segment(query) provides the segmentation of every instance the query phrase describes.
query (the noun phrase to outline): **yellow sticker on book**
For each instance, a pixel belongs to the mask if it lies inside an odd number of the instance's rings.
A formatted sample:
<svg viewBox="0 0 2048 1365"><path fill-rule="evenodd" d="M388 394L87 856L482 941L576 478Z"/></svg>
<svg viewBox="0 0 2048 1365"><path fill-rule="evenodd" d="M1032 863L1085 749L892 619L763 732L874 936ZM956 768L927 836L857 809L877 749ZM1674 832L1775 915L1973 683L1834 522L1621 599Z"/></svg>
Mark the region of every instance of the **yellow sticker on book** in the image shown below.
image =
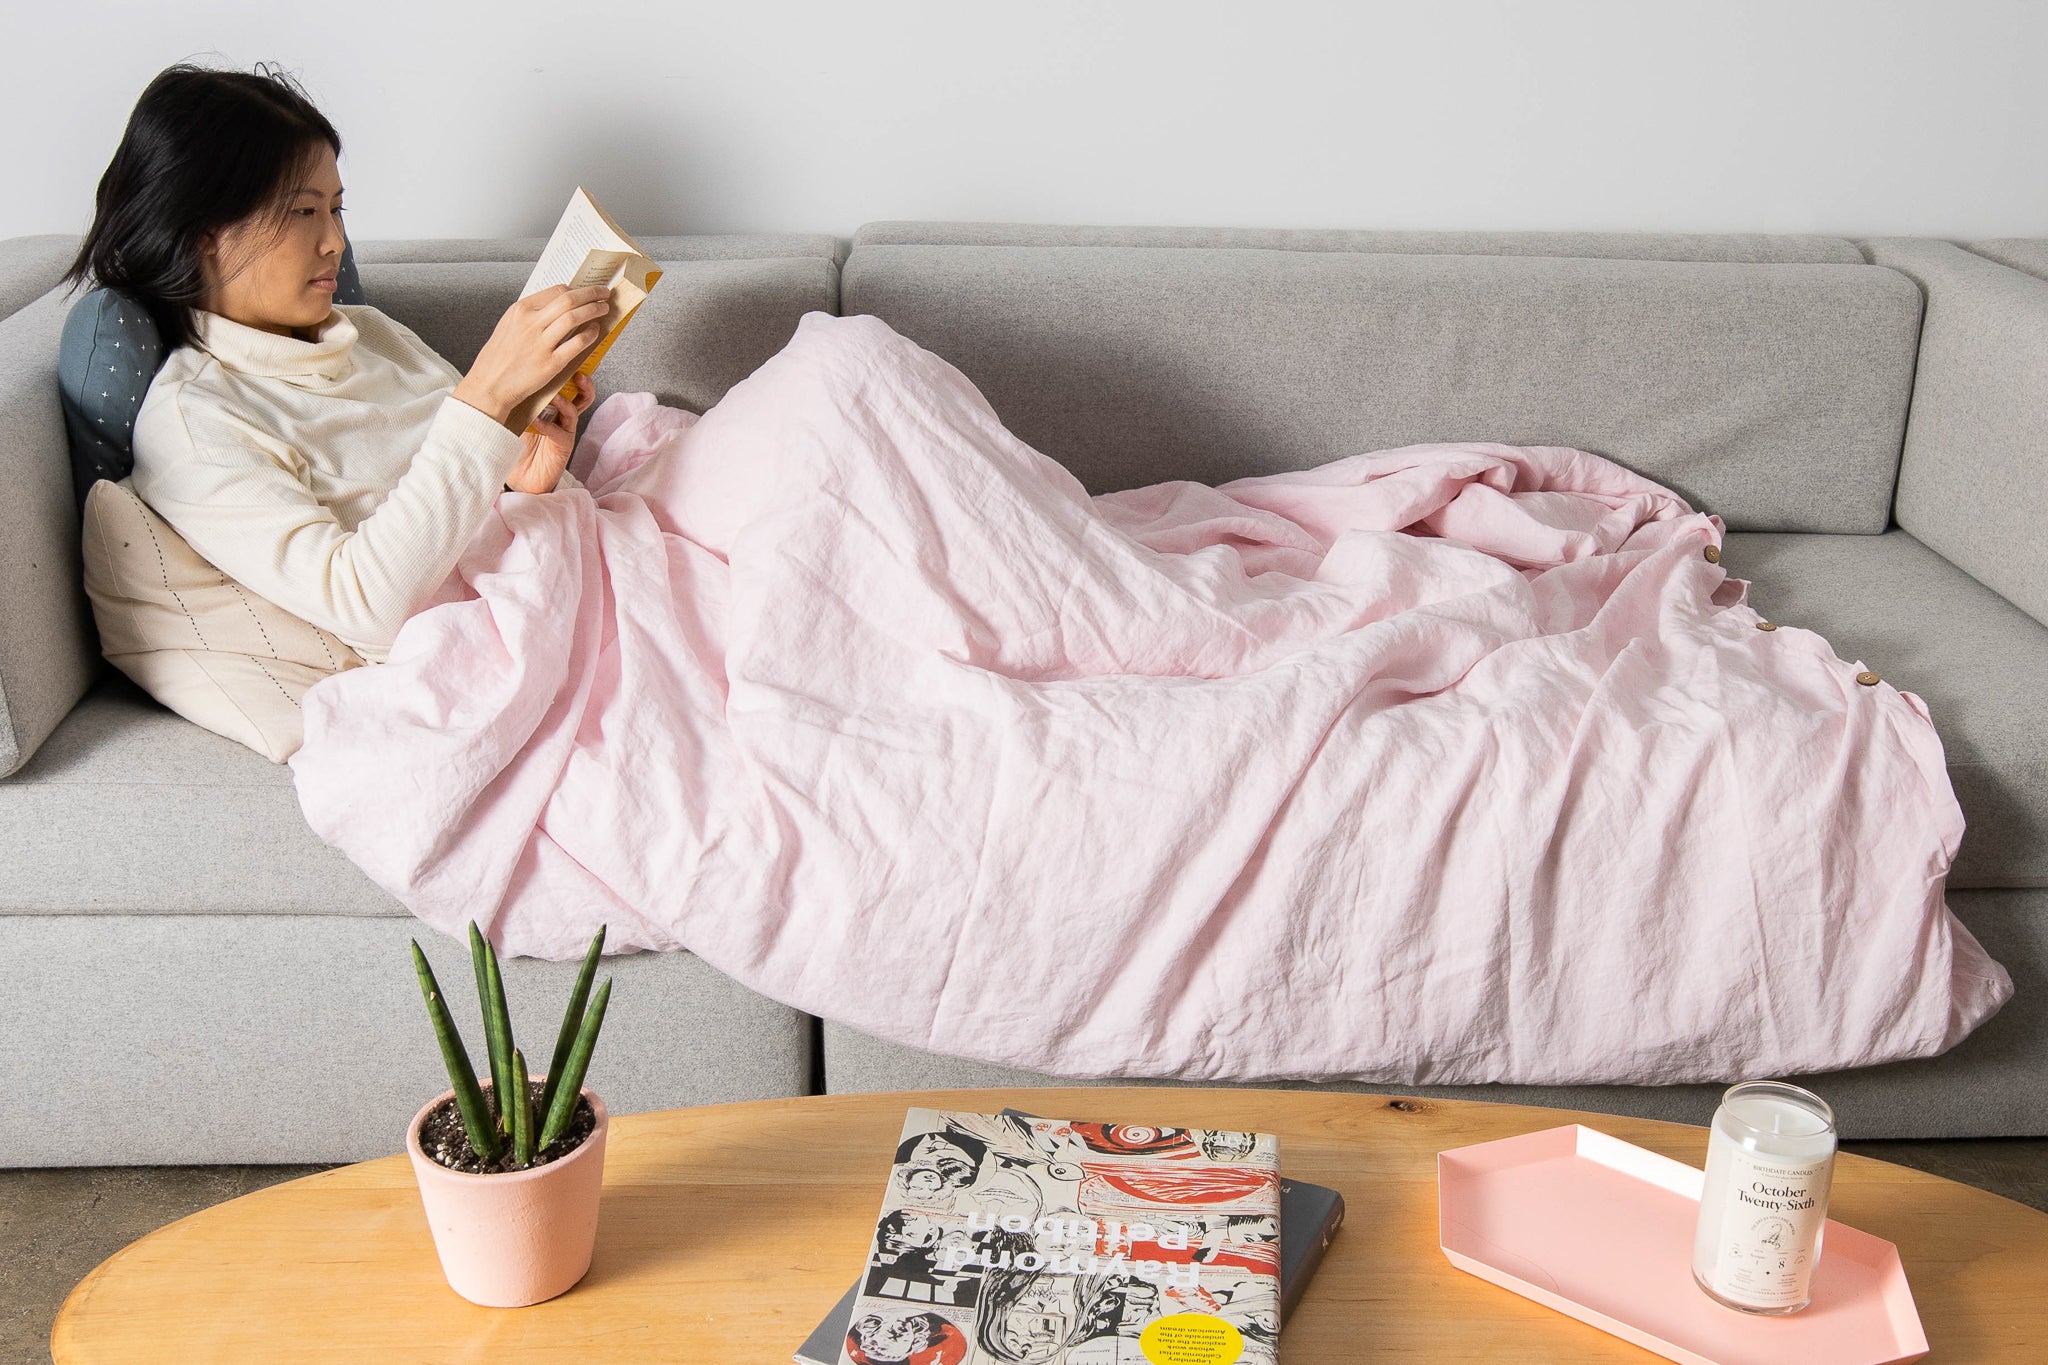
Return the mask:
<svg viewBox="0 0 2048 1365"><path fill-rule="evenodd" d="M1145 1359L1153 1365L1231 1365L1242 1357L1244 1345L1240 1330L1228 1321L1201 1313L1180 1313L1155 1320L1144 1328L1139 1343Z"/></svg>

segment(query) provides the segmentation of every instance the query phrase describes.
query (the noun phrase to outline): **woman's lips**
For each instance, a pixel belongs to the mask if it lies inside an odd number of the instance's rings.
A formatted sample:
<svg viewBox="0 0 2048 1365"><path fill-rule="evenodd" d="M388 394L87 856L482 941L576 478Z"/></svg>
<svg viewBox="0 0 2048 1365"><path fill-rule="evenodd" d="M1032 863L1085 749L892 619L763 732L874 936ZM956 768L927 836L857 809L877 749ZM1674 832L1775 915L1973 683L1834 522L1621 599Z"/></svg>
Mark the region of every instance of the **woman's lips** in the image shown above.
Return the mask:
<svg viewBox="0 0 2048 1365"><path fill-rule="evenodd" d="M337 281L335 277L326 277L312 280L308 287L329 289L331 290L337 288Z"/></svg>

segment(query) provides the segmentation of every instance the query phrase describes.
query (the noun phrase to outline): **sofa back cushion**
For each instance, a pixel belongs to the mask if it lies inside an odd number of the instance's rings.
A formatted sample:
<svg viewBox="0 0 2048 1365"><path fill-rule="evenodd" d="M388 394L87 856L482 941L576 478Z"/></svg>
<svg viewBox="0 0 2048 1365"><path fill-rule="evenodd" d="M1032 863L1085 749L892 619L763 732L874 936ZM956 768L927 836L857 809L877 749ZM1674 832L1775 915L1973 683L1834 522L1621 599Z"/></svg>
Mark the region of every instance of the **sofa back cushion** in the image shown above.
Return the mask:
<svg viewBox="0 0 2048 1365"><path fill-rule="evenodd" d="M1596 451L1673 487L1738 530L1877 532L1887 526L1912 375L1922 296L1910 279L1886 268L1842 261L1681 260L1184 246L870 244L857 236L841 275L842 313L872 313L963 370L1020 438L1069 467L1093 493L1179 478L1215 483L1410 443L1453 440L1569 445Z"/></svg>
<svg viewBox="0 0 2048 1365"><path fill-rule="evenodd" d="M662 403L701 412L783 347L805 311L837 309L839 272L830 257L672 261L656 256L666 272L605 357L595 376L600 398L612 392L653 392ZM531 273L532 260L366 263L364 269L379 308L400 319L440 355L465 371Z"/></svg>
<svg viewBox="0 0 2048 1365"><path fill-rule="evenodd" d="M2048 238L1974 239L1963 244L1968 251L2044 280L2048 280Z"/></svg>
<svg viewBox="0 0 2048 1365"><path fill-rule="evenodd" d="M881 220L861 225L850 242L853 247L885 244L1058 246L1129 246L1452 255L1547 256L1569 258L1745 262L1863 263L1867 258L1853 241L1841 237L1804 234L1518 231L1436 231L1369 229L1116 225L1069 225L983 221Z"/></svg>
<svg viewBox="0 0 2048 1365"><path fill-rule="evenodd" d="M209 563L140 499L126 477L92 483L85 502L82 536L84 579L105 657L152 697L183 717L283 763L304 739L300 700L315 681L365 662L338 638L257 595Z"/></svg>

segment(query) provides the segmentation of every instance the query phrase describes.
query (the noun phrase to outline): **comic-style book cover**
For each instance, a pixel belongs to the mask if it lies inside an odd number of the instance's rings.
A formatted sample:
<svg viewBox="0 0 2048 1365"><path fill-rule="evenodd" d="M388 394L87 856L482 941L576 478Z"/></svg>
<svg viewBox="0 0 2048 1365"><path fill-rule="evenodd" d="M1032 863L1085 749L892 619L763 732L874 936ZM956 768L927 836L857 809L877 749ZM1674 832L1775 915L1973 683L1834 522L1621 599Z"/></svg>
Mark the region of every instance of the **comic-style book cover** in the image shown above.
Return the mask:
<svg viewBox="0 0 2048 1365"><path fill-rule="evenodd" d="M1276 1365L1280 1323L1280 1189L1277 1139L1272 1135L912 1109L906 1118L838 1365Z"/></svg>

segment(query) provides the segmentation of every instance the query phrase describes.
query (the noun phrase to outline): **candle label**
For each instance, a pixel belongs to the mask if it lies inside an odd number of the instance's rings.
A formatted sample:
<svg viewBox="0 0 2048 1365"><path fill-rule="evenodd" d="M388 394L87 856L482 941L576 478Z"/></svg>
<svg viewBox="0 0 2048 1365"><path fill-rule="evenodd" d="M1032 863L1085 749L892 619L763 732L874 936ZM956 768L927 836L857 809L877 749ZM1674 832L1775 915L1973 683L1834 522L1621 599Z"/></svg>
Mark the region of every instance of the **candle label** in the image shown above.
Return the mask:
<svg viewBox="0 0 2048 1365"><path fill-rule="evenodd" d="M1801 1162L1760 1156L1731 1146L1723 1216L1713 1262L1712 1287L1727 1298L1759 1307L1785 1307L1807 1301L1815 1251L1825 1214L1830 1161Z"/></svg>

